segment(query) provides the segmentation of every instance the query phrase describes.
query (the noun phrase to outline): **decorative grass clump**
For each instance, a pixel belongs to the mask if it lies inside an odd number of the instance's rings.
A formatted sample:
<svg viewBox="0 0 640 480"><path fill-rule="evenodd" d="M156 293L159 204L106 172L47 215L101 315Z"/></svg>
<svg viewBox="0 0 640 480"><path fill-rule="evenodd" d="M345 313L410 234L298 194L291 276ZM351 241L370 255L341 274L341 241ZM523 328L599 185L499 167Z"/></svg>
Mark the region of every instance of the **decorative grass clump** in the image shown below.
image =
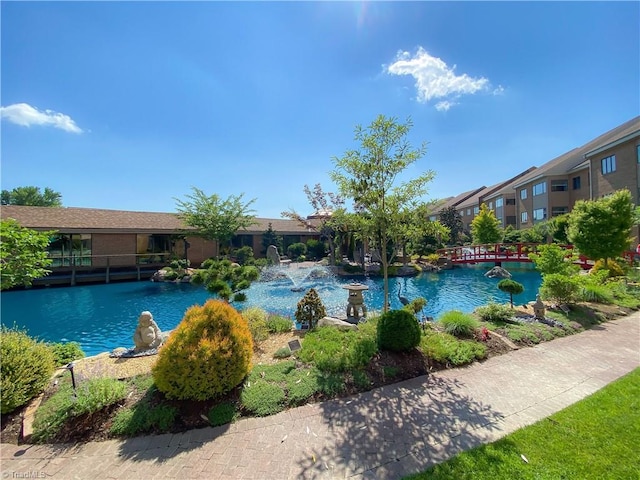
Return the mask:
<svg viewBox="0 0 640 480"><path fill-rule="evenodd" d="M613 293L608 287L604 285L592 284L588 283L580 287L579 292L579 297L582 301L594 303L607 304L613 304L615 300Z"/></svg>
<svg viewBox="0 0 640 480"><path fill-rule="evenodd" d="M476 308L475 313L482 321L486 322L505 323L511 321L514 315L513 311L509 306L490 301L488 304Z"/></svg>
<svg viewBox="0 0 640 480"><path fill-rule="evenodd" d="M263 379L259 379L254 382L247 382L244 387L240 396L242 406L249 412L257 416L268 416L279 412L283 410L286 404L286 397L284 389L279 385L275 383L271 383Z"/></svg>
<svg viewBox="0 0 640 480"><path fill-rule="evenodd" d="M3 326L0 329L0 385L1 393L0 398L1 414L9 413L21 406L43 391L54 371L54 353L47 345L31 337L24 331Z"/></svg>
<svg viewBox="0 0 640 480"><path fill-rule="evenodd" d="M341 331L332 327L321 327L306 334L301 349L297 353L298 358L302 361L315 366L321 371L328 372L346 372L366 366L377 351L376 342L370 332L356 331Z"/></svg>
<svg viewBox="0 0 640 480"><path fill-rule="evenodd" d="M421 339L420 348L425 355L430 358L441 363L457 366L471 363L476 360L483 359L486 355L486 346L481 343L470 340L460 340L450 334L432 331L428 331Z"/></svg>
<svg viewBox="0 0 640 480"><path fill-rule="evenodd" d="M378 321L377 330L377 341L378 347L382 350L387 350L397 352L407 352L413 349L420 343L421 331L418 321L413 314L406 310L391 310L381 315Z"/></svg>
<svg viewBox="0 0 640 480"><path fill-rule="evenodd" d="M38 442L48 442L56 436L65 423L73 422L73 418L85 414L95 413L106 407L113 405L123 400L127 393L127 385L123 382L110 378L99 378L89 380L78 387L75 396L71 385L67 382L62 384L58 391L40 406L36 412L33 427L33 441Z"/></svg>
<svg viewBox="0 0 640 480"><path fill-rule="evenodd" d="M171 334L165 345L160 350L157 361L152 370L155 386L170 399L191 400L207 400L223 395L241 383L249 371L253 348L252 336L247 323L237 311L224 301L209 300L202 306L194 306L188 309L182 321Z"/></svg>
<svg viewBox="0 0 640 480"><path fill-rule="evenodd" d="M467 338L472 337L475 331L479 326L478 321L470 315L457 310L453 310L444 313L438 321L446 333L448 333L457 337L465 337Z"/></svg>

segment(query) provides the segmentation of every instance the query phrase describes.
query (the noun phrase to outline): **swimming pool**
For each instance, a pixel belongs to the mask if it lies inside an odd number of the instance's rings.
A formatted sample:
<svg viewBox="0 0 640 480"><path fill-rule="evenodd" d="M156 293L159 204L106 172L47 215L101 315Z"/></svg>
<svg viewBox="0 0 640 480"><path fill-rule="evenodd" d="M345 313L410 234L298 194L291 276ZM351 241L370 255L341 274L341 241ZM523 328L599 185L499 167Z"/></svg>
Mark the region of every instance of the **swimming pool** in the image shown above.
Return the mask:
<svg viewBox="0 0 640 480"><path fill-rule="evenodd" d="M24 327L32 336L51 342L78 341L87 355L93 355L120 347L131 347L138 317L142 311L150 310L162 331L173 329L181 320L187 308L196 304L202 304L213 296L202 287L188 284L158 283L147 281L33 289L4 292L0 294L1 321L3 325ZM389 280L391 308L401 308L398 292L410 300L421 295L428 301L423 314L436 318L444 312L455 309L468 312L493 300L503 303L509 301L509 295L496 289L499 279L490 279L483 276L489 268L467 267L433 273L424 273L416 277ZM297 304L309 287L315 287L329 314L344 313L347 303L347 291L341 286L354 280L330 277L301 281L302 291L291 291L292 282L287 279L264 282L255 282L247 292L248 301L235 305L239 310L251 306L259 306L270 312L279 313L293 318ZM508 268L514 279L524 285L524 292L514 297L514 303L522 304L534 299L542 280L536 270ZM364 292L365 303L369 311L383 309L383 280L362 277L354 279L370 288Z"/></svg>

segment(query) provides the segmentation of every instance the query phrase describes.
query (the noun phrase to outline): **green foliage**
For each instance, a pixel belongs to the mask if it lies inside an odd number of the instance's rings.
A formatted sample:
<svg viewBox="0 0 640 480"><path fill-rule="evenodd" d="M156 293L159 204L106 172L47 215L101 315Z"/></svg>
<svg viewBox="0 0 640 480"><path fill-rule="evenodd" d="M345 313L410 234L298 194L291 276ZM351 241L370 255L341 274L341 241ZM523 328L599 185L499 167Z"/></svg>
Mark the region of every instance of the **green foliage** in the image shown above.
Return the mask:
<svg viewBox="0 0 640 480"><path fill-rule="evenodd" d="M236 196L232 195L224 201L216 194L208 196L200 189L192 187L193 193L186 196L186 200L176 199L178 214L186 225L196 228L201 236L207 239L218 241L220 245L229 244L236 232L240 230L245 230L256 223L253 211L250 207L255 199L243 203L243 194Z"/></svg>
<svg viewBox="0 0 640 480"><path fill-rule="evenodd" d="M262 341L267 339L269 335L269 330L267 322L268 313L260 307L254 306L246 309L241 312L243 318L247 321L254 343Z"/></svg>
<svg viewBox="0 0 640 480"><path fill-rule="evenodd" d="M426 356L438 362L457 366L467 364L486 356L486 346L478 342L470 340L459 340L451 334L432 331L427 331L425 335L421 338L420 348Z"/></svg>
<svg viewBox="0 0 640 480"><path fill-rule="evenodd" d="M242 382L248 372L253 351L253 342L248 324L236 310L225 302L210 299L202 306L194 306L188 309L180 324L173 331L159 353L157 361L152 370L155 384L169 399L207 400L226 393Z"/></svg>
<svg viewBox="0 0 640 480"><path fill-rule="evenodd" d="M48 343L47 345L51 350L54 356L55 367L60 367L68 364L71 362L85 357L85 354L78 342L68 342L64 343Z"/></svg>
<svg viewBox="0 0 640 480"><path fill-rule="evenodd" d="M569 222L569 214L564 214L552 218L549 223L549 232L554 242L561 244L569 244L568 234Z"/></svg>
<svg viewBox="0 0 640 480"><path fill-rule="evenodd" d="M361 266L359 265L354 265L349 263L345 263L342 267L345 273L350 274L362 274L363 270Z"/></svg>
<svg viewBox="0 0 640 480"><path fill-rule="evenodd" d="M273 230L271 221L270 223L269 221L268 228L262 235L262 254L265 254L269 246L273 245L277 247L279 253L283 253L283 239L281 235L277 235L277 233Z"/></svg>
<svg viewBox="0 0 640 480"><path fill-rule="evenodd" d="M307 251L307 244L300 242L291 244L287 248L287 255L293 259L306 255Z"/></svg>
<svg viewBox="0 0 640 480"><path fill-rule="evenodd" d="M370 240L370 245L381 252L381 260L384 283L384 297L383 304L386 312L389 302L388 267L393 261L393 256L389 257L387 248L395 241L401 239L406 232L405 214L415 209L426 192L426 185L434 178L434 173L429 170L419 169L422 173L417 177L401 183L402 174L422 157L427 149L425 143L418 149L413 148L408 139L410 130L413 125L409 118L404 124L380 114L368 127L356 126L355 133L355 141L359 143L359 148L347 150L341 158L334 158L335 170L329 174L344 196L352 199L359 206L358 221L353 222L359 235Z"/></svg>
<svg viewBox="0 0 640 480"><path fill-rule="evenodd" d="M354 331L341 331L332 327L322 327L306 333L302 347L296 354L302 361L313 365L323 372L346 372L366 366L377 351L375 338L371 330L365 331L360 330Z"/></svg>
<svg viewBox="0 0 640 480"><path fill-rule="evenodd" d="M503 243L519 243L521 240L521 231L517 230L511 225L507 225L503 231Z"/></svg>
<svg viewBox="0 0 640 480"><path fill-rule="evenodd" d="M618 262L614 260L610 259L605 263L602 259L597 261L592 268L591 273L595 273L603 270L607 270L607 277L621 277L625 276L625 272Z"/></svg>
<svg viewBox="0 0 640 480"><path fill-rule="evenodd" d="M174 426L178 412L176 408L163 403L155 405L151 405L146 398L133 406L119 411L114 418L112 425L109 432L114 435L130 437L152 432L159 433L168 432Z"/></svg>
<svg viewBox="0 0 640 480"><path fill-rule="evenodd" d="M603 285L593 284L589 283L582 285L579 289L578 297L581 301L605 304L613 304L615 300L614 296L610 289Z"/></svg>
<svg viewBox="0 0 640 480"><path fill-rule="evenodd" d="M456 245L464 228L464 226L461 215L453 205L439 211L439 219L440 223L448 227L450 232L449 241L449 245Z"/></svg>
<svg viewBox="0 0 640 480"><path fill-rule="evenodd" d="M306 242L307 251L309 258L313 260L319 260L325 257L326 253L326 246L324 242L315 239L311 239Z"/></svg>
<svg viewBox="0 0 640 480"><path fill-rule="evenodd" d="M623 252L629 248L631 229L634 225L635 209L631 194L628 190L619 190L610 196L595 200L581 200L576 203L569 216L568 236L580 253L594 260L604 259L606 264L608 259L621 256Z"/></svg>
<svg viewBox="0 0 640 480"><path fill-rule="evenodd" d="M286 383L288 402L289 406L295 406L300 404L309 398L313 396L316 392L320 391L320 385L318 380L321 376L320 372L316 369L296 369L289 373L286 379Z"/></svg>
<svg viewBox="0 0 640 480"><path fill-rule="evenodd" d="M237 419L239 415L239 413L234 405L228 402L224 402L219 404L218 404L211 408L208 414L209 423L213 426L219 426L231 423Z"/></svg>
<svg viewBox="0 0 640 480"><path fill-rule="evenodd" d="M273 357L279 359L287 358L291 356L293 354L288 346L284 346L286 347L282 347L275 352L274 351Z"/></svg>
<svg viewBox="0 0 640 480"><path fill-rule="evenodd" d="M546 244L537 246L537 253L530 253L528 256L535 265L536 269L543 275L550 274L557 274L570 275L578 272L580 267L573 263L577 257L574 252L566 250L555 244Z"/></svg>
<svg viewBox="0 0 640 480"><path fill-rule="evenodd" d="M478 215L473 220L471 224L471 231L474 244L486 244L499 242L503 237L503 232L501 226L501 222L496 218L495 213L491 210L489 210L486 204L482 202Z"/></svg>
<svg viewBox="0 0 640 480"><path fill-rule="evenodd" d="M258 279L260 273L257 267L250 265L241 266L228 260L219 260L207 259L201 266L202 268L196 272L192 279L192 283L197 284L204 284L208 291L217 294L221 299L229 300L233 295L249 288L252 282Z"/></svg>
<svg viewBox="0 0 640 480"><path fill-rule="evenodd" d="M39 187L31 186L16 187L12 191L6 190L2 190L1 195L1 201L2 205L40 206L41 207L62 207L61 194L47 187L41 192Z"/></svg>
<svg viewBox="0 0 640 480"><path fill-rule="evenodd" d="M345 378L343 373L329 372L322 372L317 376L318 390L323 393L328 397L332 397L339 395L345 391Z"/></svg>
<svg viewBox="0 0 640 480"><path fill-rule="evenodd" d="M541 298L545 300L550 300L558 304L574 303L579 293L579 280L574 276L570 276L557 273L543 275L543 280L540 289Z"/></svg>
<svg viewBox="0 0 640 480"><path fill-rule="evenodd" d="M126 397L127 389L126 384L115 379L107 378L99 378L90 380L78 386L75 397L71 386L67 383L62 385L58 391L41 405L36 412L33 427L33 440L38 443L52 441L65 423L73 422L76 417L85 414L91 414L122 401Z"/></svg>
<svg viewBox="0 0 640 480"><path fill-rule="evenodd" d="M426 299L422 297L417 297L412 300L409 304L403 306L403 310L404 309L415 315L417 315L428 303Z"/></svg>
<svg viewBox="0 0 640 480"><path fill-rule="evenodd" d="M254 252L252 247L248 246L244 246L239 248L232 252L233 257L234 257L236 262L242 266L245 265L254 265Z"/></svg>
<svg viewBox="0 0 640 480"><path fill-rule="evenodd" d="M510 297L510 304L513 309L513 295L521 294L524 290L524 286L520 283L511 279L506 278L499 281L497 285L498 289L504 292L509 293Z"/></svg>
<svg viewBox="0 0 640 480"><path fill-rule="evenodd" d="M283 333L290 332L293 328L293 321L289 318L278 315L269 315L266 321L267 326L269 333Z"/></svg>
<svg viewBox="0 0 640 480"><path fill-rule="evenodd" d="M0 331L0 383L1 393L0 402L2 414L8 413L25 404L44 389L54 371L54 355L52 350L45 344L32 338L23 330L1 326Z"/></svg>
<svg viewBox="0 0 640 480"><path fill-rule="evenodd" d="M298 302L295 317L298 322L303 325L307 325L312 329L314 328L319 320L326 316L326 311L322 302L315 289L311 288L307 292L303 298Z"/></svg>
<svg viewBox="0 0 640 480"><path fill-rule="evenodd" d="M46 250L49 243L49 239L53 232L41 232L22 227L13 219L0 220L0 290L21 286L30 286L33 280L47 275L51 272L46 267L50 266L52 262Z"/></svg>
<svg viewBox="0 0 640 480"><path fill-rule="evenodd" d="M478 321L472 316L457 310L453 310L444 313L438 320L439 323L446 332L457 337L472 337L475 331L475 329L479 327Z"/></svg>
<svg viewBox="0 0 640 480"><path fill-rule="evenodd" d="M536 224L530 228L524 229L520 231L520 241L526 243L544 243L546 238L546 229L545 222L536 223Z"/></svg>
<svg viewBox="0 0 640 480"><path fill-rule="evenodd" d="M406 310L392 310L385 313L379 318L377 328L377 341L378 347L382 350L388 350L398 352L408 352L417 346L420 342L421 333L419 324L414 315Z"/></svg>
<svg viewBox="0 0 640 480"><path fill-rule="evenodd" d="M477 307L474 313L484 322L498 322L502 323L511 321L513 317L513 310L509 306L500 304L493 302L491 302L486 305Z"/></svg>
<svg viewBox="0 0 640 480"><path fill-rule="evenodd" d="M286 396L283 388L276 384L267 382L261 378L253 382L247 382L243 388L240 398L243 408L249 412L257 416L268 416L279 412L284 409Z"/></svg>

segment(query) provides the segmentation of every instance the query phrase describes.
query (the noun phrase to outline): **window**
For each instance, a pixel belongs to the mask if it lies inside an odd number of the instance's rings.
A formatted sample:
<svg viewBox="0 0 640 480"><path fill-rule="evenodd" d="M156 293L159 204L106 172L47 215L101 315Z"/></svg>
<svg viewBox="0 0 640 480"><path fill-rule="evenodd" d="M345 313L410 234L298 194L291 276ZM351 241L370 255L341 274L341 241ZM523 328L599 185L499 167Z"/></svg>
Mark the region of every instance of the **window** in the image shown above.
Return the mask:
<svg viewBox="0 0 640 480"><path fill-rule="evenodd" d="M507 216L506 219L506 224L509 225L516 225L516 216Z"/></svg>
<svg viewBox="0 0 640 480"><path fill-rule="evenodd" d="M509 205L514 206L516 205L516 199L514 198L509 198L507 199L506 200L506 205L509 206Z"/></svg>
<svg viewBox="0 0 640 480"><path fill-rule="evenodd" d="M603 175L614 172L616 169L616 160L615 155L611 155L611 156L604 158L601 160L602 168L602 173Z"/></svg>
<svg viewBox="0 0 640 480"><path fill-rule="evenodd" d="M568 213L568 207L552 207L552 217L562 215Z"/></svg>
<svg viewBox="0 0 640 480"><path fill-rule="evenodd" d="M521 223L527 223L528 221L528 214L525 210L525 212L521 212Z"/></svg>
<svg viewBox="0 0 640 480"><path fill-rule="evenodd" d="M502 207L503 205L503 200L502 198L498 198L495 203L496 209Z"/></svg>
<svg viewBox="0 0 640 480"><path fill-rule="evenodd" d="M493 202L489 202L488 208L489 210L493 210Z"/></svg>
<svg viewBox="0 0 640 480"><path fill-rule="evenodd" d="M551 191L553 192L566 191L568 190L568 181L566 180L553 180L555 181L551 181Z"/></svg>
<svg viewBox="0 0 640 480"><path fill-rule="evenodd" d="M534 209L533 214L533 218L535 221L544 220L546 217L546 208L540 208L538 209Z"/></svg>
<svg viewBox="0 0 640 480"><path fill-rule="evenodd" d="M545 193L546 193L546 182L542 182L534 185L533 184L532 191L533 196L541 195Z"/></svg>
<svg viewBox="0 0 640 480"><path fill-rule="evenodd" d="M577 176L579 177L573 177L572 180L572 186L573 190L579 190L581 187L581 177Z"/></svg>
<svg viewBox="0 0 640 480"><path fill-rule="evenodd" d="M474 207L473 211L474 215L478 215L479 211L479 207L475 206L477 207Z"/></svg>
<svg viewBox="0 0 640 480"><path fill-rule="evenodd" d="M459 212L461 217L464 217L465 212L463 211L465 210L462 210Z"/></svg>
<svg viewBox="0 0 640 480"><path fill-rule="evenodd" d="M471 216L471 209L467 209L467 216Z"/></svg>
<svg viewBox="0 0 640 480"><path fill-rule="evenodd" d="M522 189L520 192L520 198L523 200L527 198L527 191L526 189Z"/></svg>
<svg viewBox="0 0 640 480"><path fill-rule="evenodd" d="M638 145L636 146L637 154L637 162L640 163L640 145Z"/></svg>
<svg viewBox="0 0 640 480"><path fill-rule="evenodd" d="M53 236L48 248L48 252L52 260L51 267L69 266L73 265L80 266L92 266L91 251L91 234L57 234Z"/></svg>

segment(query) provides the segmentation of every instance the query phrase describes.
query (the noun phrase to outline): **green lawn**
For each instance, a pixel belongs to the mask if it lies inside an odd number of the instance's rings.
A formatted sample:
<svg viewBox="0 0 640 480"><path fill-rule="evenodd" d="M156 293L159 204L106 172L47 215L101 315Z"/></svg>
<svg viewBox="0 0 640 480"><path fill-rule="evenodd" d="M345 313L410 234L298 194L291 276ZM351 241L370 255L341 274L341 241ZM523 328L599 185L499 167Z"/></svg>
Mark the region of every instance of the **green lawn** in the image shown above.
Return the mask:
<svg viewBox="0 0 640 480"><path fill-rule="evenodd" d="M452 479L494 480L499 479L640 479L640 367L634 371L581 401L535 424L517 431L498 441L463 453L420 474L406 477L411 480Z"/></svg>

